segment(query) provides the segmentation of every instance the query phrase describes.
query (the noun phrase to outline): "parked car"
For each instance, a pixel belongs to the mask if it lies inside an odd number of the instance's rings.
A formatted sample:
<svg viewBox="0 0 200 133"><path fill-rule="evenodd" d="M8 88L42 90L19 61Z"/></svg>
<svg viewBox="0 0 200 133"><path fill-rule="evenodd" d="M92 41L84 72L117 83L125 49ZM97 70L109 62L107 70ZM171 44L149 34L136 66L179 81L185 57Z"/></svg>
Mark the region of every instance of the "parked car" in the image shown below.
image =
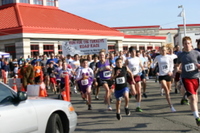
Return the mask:
<svg viewBox="0 0 200 133"><path fill-rule="evenodd" d="M8 86L1 82L0 83L0 133L30 133L28 132L35 133L70 133L74 131L77 123L77 115L71 103L61 100L52 99L36 97L28 98L26 92L18 92L18 93L13 90Z"/></svg>

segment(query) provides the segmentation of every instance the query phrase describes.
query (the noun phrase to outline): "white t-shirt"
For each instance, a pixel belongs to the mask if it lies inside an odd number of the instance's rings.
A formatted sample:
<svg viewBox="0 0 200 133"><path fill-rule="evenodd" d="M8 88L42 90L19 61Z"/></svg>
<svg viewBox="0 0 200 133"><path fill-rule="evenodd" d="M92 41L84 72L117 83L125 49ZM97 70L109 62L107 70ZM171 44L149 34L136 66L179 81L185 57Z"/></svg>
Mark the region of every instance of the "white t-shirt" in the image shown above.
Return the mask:
<svg viewBox="0 0 200 133"><path fill-rule="evenodd" d="M172 57L171 58L173 62L172 64L174 68L174 59L178 58L179 57L175 54L172 54L168 56Z"/></svg>
<svg viewBox="0 0 200 133"><path fill-rule="evenodd" d="M83 78L83 74L87 74L85 73L89 74L87 76L94 78L94 74L92 69L88 67L89 68L83 68L83 66L80 70L79 68L77 72L77 76L76 80L82 79Z"/></svg>
<svg viewBox="0 0 200 133"><path fill-rule="evenodd" d="M73 70L75 71L80 65L80 61L78 59L77 61L73 60L70 64Z"/></svg>
<svg viewBox="0 0 200 133"><path fill-rule="evenodd" d="M127 59L128 63L128 67L131 71L133 74L134 75L135 75L139 74L140 70L140 64L141 62L139 57L135 57L133 58L131 57Z"/></svg>
<svg viewBox="0 0 200 133"><path fill-rule="evenodd" d="M155 67L157 62L158 63L159 69L159 74L160 76L164 76L168 74L169 72L173 72L173 62L172 58L168 55L162 56L164 55L158 55L154 60L154 65Z"/></svg>

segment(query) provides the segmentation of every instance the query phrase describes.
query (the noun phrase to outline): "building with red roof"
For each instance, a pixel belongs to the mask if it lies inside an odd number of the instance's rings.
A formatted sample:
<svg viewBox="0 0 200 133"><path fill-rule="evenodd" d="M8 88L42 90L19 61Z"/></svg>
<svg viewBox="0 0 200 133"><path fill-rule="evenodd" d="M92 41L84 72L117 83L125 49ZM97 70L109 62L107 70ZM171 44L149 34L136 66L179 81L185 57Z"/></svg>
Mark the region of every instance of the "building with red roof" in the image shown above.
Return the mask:
<svg viewBox="0 0 200 133"><path fill-rule="evenodd" d="M58 6L58 0L0 0L0 50L10 53L14 57L12 58L23 56L33 55L38 54L40 55L53 53L57 54L62 53L61 45L61 41L75 40L92 39L100 39L104 38L107 39L108 48L110 51L117 50L127 50L127 47L134 46L138 49L152 49L156 47L160 47L164 43L166 42L166 37L156 37L153 35L149 36L133 35L127 35L116 28L111 28L81 17L59 9ZM150 26L145 28L151 28Z"/></svg>

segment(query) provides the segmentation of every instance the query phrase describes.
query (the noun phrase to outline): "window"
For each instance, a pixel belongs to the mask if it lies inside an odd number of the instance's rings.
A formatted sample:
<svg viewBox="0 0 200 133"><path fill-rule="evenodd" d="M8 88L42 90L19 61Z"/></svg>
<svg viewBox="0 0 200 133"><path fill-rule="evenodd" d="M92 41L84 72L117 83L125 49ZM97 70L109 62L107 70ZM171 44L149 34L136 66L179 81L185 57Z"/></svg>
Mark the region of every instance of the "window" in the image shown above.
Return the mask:
<svg viewBox="0 0 200 133"><path fill-rule="evenodd" d="M55 0L47 0L47 6L55 6Z"/></svg>
<svg viewBox="0 0 200 133"><path fill-rule="evenodd" d="M52 53L54 53L54 45L53 44L51 45L46 44L44 45L43 46L44 54L49 55Z"/></svg>
<svg viewBox="0 0 200 133"><path fill-rule="evenodd" d="M16 50L15 45L10 45L12 46L5 46L5 52L10 53L10 55L12 58L13 59L17 58L16 57Z"/></svg>
<svg viewBox="0 0 200 133"><path fill-rule="evenodd" d="M33 57L37 55L39 55L39 45L31 44L31 56Z"/></svg>
<svg viewBox="0 0 200 133"><path fill-rule="evenodd" d="M123 46L123 51L127 51L128 50L128 46Z"/></svg>
<svg viewBox="0 0 200 133"><path fill-rule="evenodd" d="M29 3L29 0L20 0L20 3Z"/></svg>
<svg viewBox="0 0 200 133"><path fill-rule="evenodd" d="M61 54L62 54L62 45L58 45L58 53Z"/></svg>
<svg viewBox="0 0 200 133"><path fill-rule="evenodd" d="M112 45L108 46L108 51L111 52L115 51L115 45Z"/></svg>
<svg viewBox="0 0 200 133"><path fill-rule="evenodd" d="M34 0L33 2L34 4L43 5L43 0Z"/></svg>
<svg viewBox="0 0 200 133"><path fill-rule="evenodd" d="M0 92L0 104L2 104L6 102L10 102L14 97L14 94L9 88L2 84L0 84L0 89L1 87Z"/></svg>
<svg viewBox="0 0 200 133"><path fill-rule="evenodd" d="M2 5L13 3L13 0L2 0Z"/></svg>

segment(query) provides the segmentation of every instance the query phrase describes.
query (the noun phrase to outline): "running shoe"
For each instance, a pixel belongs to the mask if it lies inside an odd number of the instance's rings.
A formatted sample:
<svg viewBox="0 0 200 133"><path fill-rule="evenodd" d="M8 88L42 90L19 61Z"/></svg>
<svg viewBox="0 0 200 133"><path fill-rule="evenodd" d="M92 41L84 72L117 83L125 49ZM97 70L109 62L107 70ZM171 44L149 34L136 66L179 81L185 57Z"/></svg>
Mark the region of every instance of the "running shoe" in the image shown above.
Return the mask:
<svg viewBox="0 0 200 133"><path fill-rule="evenodd" d="M143 112L143 110L139 107L137 107L136 110L136 112Z"/></svg>
<svg viewBox="0 0 200 133"><path fill-rule="evenodd" d="M131 113L129 109L127 108L125 108L125 112L127 116L128 114L128 117Z"/></svg>
<svg viewBox="0 0 200 133"><path fill-rule="evenodd" d="M90 105L88 105L88 110L92 110L92 106Z"/></svg>
<svg viewBox="0 0 200 133"><path fill-rule="evenodd" d="M95 100L99 100L98 96L95 96Z"/></svg>
<svg viewBox="0 0 200 133"><path fill-rule="evenodd" d="M181 105L189 105L189 103L187 99L182 99L181 101Z"/></svg>
<svg viewBox="0 0 200 133"><path fill-rule="evenodd" d="M172 106L171 107L171 112L176 112L175 108Z"/></svg>
<svg viewBox="0 0 200 133"><path fill-rule="evenodd" d="M160 92L161 90L160 95L163 96L164 90L162 87L160 90Z"/></svg>
<svg viewBox="0 0 200 133"><path fill-rule="evenodd" d="M197 126L200 126L200 118L196 118L196 122Z"/></svg>
<svg viewBox="0 0 200 133"><path fill-rule="evenodd" d="M113 103L113 99L111 97L110 99L110 103Z"/></svg>
<svg viewBox="0 0 200 133"><path fill-rule="evenodd" d="M178 90L179 89L175 88L175 94L178 94Z"/></svg>
<svg viewBox="0 0 200 133"><path fill-rule="evenodd" d="M146 93L143 93L143 97L147 98L147 97Z"/></svg>
<svg viewBox="0 0 200 133"><path fill-rule="evenodd" d="M116 117L118 120L122 120L122 116L118 113L116 113Z"/></svg>
<svg viewBox="0 0 200 133"><path fill-rule="evenodd" d="M112 111L112 107L110 106L108 106L108 110L111 111Z"/></svg>

